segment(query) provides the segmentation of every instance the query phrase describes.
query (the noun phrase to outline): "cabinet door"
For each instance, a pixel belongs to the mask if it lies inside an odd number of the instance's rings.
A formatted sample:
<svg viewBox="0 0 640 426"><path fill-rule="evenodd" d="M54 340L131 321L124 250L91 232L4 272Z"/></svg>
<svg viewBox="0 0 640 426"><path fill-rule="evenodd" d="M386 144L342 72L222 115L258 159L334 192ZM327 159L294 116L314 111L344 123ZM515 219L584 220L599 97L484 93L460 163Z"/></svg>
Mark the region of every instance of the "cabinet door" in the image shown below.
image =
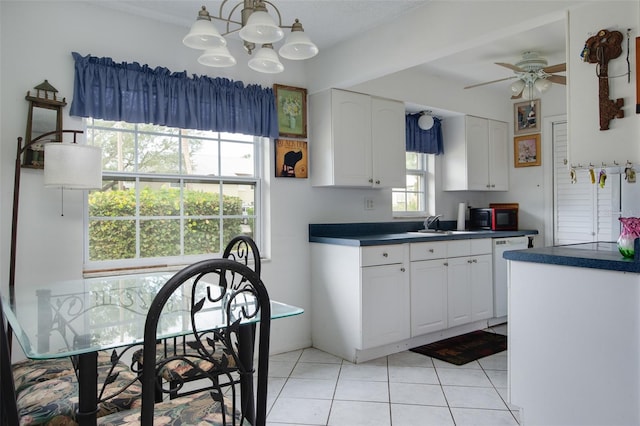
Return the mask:
<svg viewBox="0 0 640 426"><path fill-rule="evenodd" d="M466 136L467 158L467 169L468 188L471 190L486 190L490 189L489 176L489 149L488 126L487 119L471 116L466 116Z"/></svg>
<svg viewBox="0 0 640 426"><path fill-rule="evenodd" d="M372 97L371 101L372 117L372 150L373 166L372 183L373 187L404 187L406 183L406 166L405 109L403 103L390 100Z"/></svg>
<svg viewBox="0 0 640 426"><path fill-rule="evenodd" d="M411 262L411 335L412 337L441 330L447 327L447 272L446 259L439 259L435 260Z"/></svg>
<svg viewBox="0 0 640 426"><path fill-rule="evenodd" d="M374 266L361 268L361 312L362 342L359 349L369 348L396 342L410 337L410 312L409 275L405 270L403 264L392 264L394 265Z"/></svg>
<svg viewBox="0 0 640 426"><path fill-rule="evenodd" d="M371 105L370 96L346 91L333 90L331 110L333 127L333 138L334 184L346 186L371 186L369 180L372 179Z"/></svg>
<svg viewBox="0 0 640 426"><path fill-rule="evenodd" d="M471 258L465 257L453 258L448 259L447 282L447 288L448 326L453 327L471 322L472 298L471 279L470 275L471 267Z"/></svg>
<svg viewBox="0 0 640 426"><path fill-rule="evenodd" d="M493 269L492 255L487 254L472 257L470 280L471 278L472 321L477 321L493 317L493 278L492 267Z"/></svg>
<svg viewBox="0 0 640 426"><path fill-rule="evenodd" d="M507 123L493 120L488 120L489 156L489 176L490 190L495 190L504 191L508 190L508 169L509 165L508 152L508 132Z"/></svg>

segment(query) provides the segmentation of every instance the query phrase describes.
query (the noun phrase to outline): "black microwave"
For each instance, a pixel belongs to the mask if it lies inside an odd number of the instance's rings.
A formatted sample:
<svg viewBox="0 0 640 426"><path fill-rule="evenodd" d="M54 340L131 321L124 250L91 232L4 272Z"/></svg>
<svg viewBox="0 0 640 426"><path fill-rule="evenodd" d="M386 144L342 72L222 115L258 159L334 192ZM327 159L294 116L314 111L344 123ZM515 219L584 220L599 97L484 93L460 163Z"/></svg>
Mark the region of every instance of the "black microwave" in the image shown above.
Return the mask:
<svg viewBox="0 0 640 426"><path fill-rule="evenodd" d="M496 231L503 230L518 230L518 208L472 208L470 211L470 229L481 230L492 230Z"/></svg>

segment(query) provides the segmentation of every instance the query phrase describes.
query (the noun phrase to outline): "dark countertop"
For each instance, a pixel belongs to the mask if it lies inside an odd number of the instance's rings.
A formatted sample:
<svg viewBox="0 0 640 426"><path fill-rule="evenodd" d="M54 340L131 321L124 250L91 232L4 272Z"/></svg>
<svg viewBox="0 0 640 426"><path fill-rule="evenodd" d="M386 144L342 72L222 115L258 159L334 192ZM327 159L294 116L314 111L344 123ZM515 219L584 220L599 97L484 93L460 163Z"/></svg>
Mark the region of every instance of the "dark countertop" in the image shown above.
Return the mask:
<svg viewBox="0 0 640 426"><path fill-rule="evenodd" d="M624 258L620 253L615 242L598 242L536 248L521 250L508 251L504 253L503 257L508 260L587 268L627 272L640 273L640 262L638 258L640 254L640 239L636 239L635 244L636 259L632 259Z"/></svg>
<svg viewBox="0 0 640 426"><path fill-rule="evenodd" d="M532 235L538 234L538 230L498 231L468 231L458 234L438 234L418 233L424 226L422 221L405 221L399 222L353 223L329 224L309 224L309 242L354 246L367 246L421 242L484 238L497 238ZM440 228L444 230L455 230L455 221L441 221Z"/></svg>

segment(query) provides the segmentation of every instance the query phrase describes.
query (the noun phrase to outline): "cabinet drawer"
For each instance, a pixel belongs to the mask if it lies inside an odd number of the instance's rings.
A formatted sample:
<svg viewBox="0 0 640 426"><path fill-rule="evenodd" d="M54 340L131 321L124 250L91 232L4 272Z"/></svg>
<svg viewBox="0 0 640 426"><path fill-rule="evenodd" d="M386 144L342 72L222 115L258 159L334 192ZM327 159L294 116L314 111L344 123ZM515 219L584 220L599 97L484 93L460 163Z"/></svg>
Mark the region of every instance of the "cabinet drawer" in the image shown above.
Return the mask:
<svg viewBox="0 0 640 426"><path fill-rule="evenodd" d="M492 239L488 238L483 238L481 239L471 239L471 255L482 254L492 254Z"/></svg>
<svg viewBox="0 0 640 426"><path fill-rule="evenodd" d="M368 266L390 264L399 263L403 263L404 259L404 250L402 245L398 244L399 245L388 245L364 247L361 250L361 266Z"/></svg>
<svg viewBox="0 0 640 426"><path fill-rule="evenodd" d="M419 243L410 243L410 260L413 261L426 260L442 258L447 258L447 242L423 242Z"/></svg>
<svg viewBox="0 0 640 426"><path fill-rule="evenodd" d="M453 240L447 242L447 252L449 258L465 256L469 256L471 253L471 239L466 239L464 240Z"/></svg>

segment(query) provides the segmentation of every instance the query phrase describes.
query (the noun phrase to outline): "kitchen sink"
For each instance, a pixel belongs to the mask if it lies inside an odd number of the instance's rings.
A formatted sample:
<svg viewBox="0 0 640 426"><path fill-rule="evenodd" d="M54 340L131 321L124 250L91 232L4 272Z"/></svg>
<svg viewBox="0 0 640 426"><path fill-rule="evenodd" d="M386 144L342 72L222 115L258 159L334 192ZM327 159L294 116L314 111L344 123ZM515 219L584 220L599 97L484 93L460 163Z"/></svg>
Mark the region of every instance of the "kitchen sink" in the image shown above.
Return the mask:
<svg viewBox="0 0 640 426"><path fill-rule="evenodd" d="M411 231L407 233L412 234L419 234L423 236L427 236L434 235L432 236L445 235L456 235L471 234L477 231L454 230L441 230L427 229L423 229L418 231Z"/></svg>

